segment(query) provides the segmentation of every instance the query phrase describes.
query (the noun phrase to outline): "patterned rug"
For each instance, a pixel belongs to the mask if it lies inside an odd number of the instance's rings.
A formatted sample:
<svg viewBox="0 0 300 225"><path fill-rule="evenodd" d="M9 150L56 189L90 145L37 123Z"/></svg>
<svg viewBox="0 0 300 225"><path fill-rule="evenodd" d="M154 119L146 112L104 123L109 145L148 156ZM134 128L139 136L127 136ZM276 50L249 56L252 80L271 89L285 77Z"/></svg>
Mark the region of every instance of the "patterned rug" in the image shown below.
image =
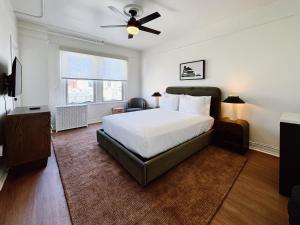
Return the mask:
<svg viewBox="0 0 300 225"><path fill-rule="evenodd" d="M54 148L69 209L72 222L75 225L151 225L157 224L162 225L208 225L227 195L246 162L246 158L242 156L214 146L209 146L180 164L145 187L141 187L119 164L98 146L96 139L96 130L98 126L93 125L88 128L83 128L59 133L53 135Z"/></svg>

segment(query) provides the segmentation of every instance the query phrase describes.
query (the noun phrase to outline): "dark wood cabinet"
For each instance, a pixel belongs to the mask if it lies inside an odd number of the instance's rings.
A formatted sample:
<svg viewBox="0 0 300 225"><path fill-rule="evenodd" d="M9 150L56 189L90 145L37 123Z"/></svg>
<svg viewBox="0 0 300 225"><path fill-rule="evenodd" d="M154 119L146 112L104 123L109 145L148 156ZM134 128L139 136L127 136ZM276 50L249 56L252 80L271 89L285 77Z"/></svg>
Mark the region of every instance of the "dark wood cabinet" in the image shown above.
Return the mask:
<svg viewBox="0 0 300 225"><path fill-rule="evenodd" d="M290 196L291 190L293 186L300 184L300 114L290 113L284 113L281 118L280 127L280 168L279 191L280 193L286 196Z"/></svg>
<svg viewBox="0 0 300 225"><path fill-rule="evenodd" d="M50 112L47 106L43 106L36 110L31 110L27 107L18 107L8 114L5 124L5 134L6 140L5 157L7 164L10 168L27 167L47 166L47 160L50 155L51 151L50 116Z"/></svg>
<svg viewBox="0 0 300 225"><path fill-rule="evenodd" d="M243 120L231 120L227 118L223 118L223 119L215 121L214 127L215 131L213 140L214 144L224 147L232 149L232 150L237 152L243 154L247 152L249 148L249 124L247 121Z"/></svg>

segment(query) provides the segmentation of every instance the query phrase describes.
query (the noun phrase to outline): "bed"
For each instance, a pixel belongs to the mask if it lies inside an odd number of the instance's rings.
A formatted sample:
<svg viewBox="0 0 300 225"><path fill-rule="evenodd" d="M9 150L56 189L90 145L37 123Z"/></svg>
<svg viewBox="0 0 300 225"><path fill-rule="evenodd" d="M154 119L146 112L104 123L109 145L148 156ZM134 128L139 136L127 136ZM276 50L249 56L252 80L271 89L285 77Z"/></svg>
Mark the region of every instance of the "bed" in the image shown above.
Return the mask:
<svg viewBox="0 0 300 225"><path fill-rule="evenodd" d="M166 92L170 94L186 94L194 96L211 96L210 116L202 116L188 115L177 112L167 111L163 109L154 109L137 112L121 114L105 117L103 120L103 125L102 129L97 130L97 140L100 146L119 162L142 186L146 185L153 180L195 153L199 151L210 144L213 132L212 126L215 119L218 119L220 111L221 93L219 88L213 87L167 87Z"/></svg>

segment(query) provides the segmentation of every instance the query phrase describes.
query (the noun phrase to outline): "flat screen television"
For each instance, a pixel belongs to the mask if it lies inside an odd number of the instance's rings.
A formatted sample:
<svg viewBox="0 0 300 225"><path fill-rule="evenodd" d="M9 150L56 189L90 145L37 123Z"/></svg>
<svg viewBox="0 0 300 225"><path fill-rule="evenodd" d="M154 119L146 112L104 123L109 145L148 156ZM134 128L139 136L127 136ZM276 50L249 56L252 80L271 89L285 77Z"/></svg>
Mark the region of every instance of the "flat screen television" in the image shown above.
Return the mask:
<svg viewBox="0 0 300 225"><path fill-rule="evenodd" d="M15 58L12 65L12 71L11 75L8 76L8 96L13 97L19 96L22 92L22 66L19 60L18 60L16 56Z"/></svg>

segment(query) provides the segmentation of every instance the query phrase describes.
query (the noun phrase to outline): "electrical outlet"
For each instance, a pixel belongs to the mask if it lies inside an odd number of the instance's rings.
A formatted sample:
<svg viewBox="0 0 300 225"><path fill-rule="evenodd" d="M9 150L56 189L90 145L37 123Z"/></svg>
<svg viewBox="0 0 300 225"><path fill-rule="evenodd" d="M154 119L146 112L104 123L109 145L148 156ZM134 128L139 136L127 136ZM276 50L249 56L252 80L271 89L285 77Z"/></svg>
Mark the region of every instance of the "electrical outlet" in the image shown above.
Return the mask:
<svg viewBox="0 0 300 225"><path fill-rule="evenodd" d="M0 145L0 157L3 156L3 145Z"/></svg>

